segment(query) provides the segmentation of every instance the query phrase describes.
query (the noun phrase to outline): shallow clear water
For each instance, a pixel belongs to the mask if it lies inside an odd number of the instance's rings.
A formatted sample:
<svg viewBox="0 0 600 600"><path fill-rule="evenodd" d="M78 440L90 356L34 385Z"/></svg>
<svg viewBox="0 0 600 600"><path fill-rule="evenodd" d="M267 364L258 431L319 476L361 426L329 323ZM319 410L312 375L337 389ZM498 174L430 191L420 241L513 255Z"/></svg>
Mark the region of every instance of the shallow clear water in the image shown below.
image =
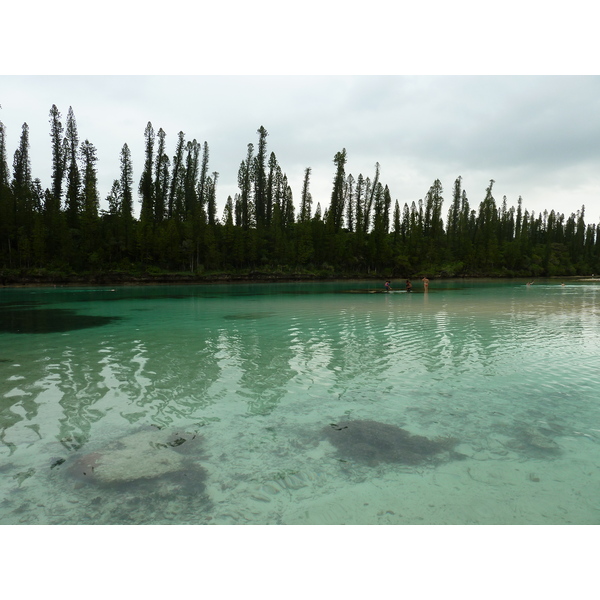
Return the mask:
<svg viewBox="0 0 600 600"><path fill-rule="evenodd" d="M384 286L369 282L94 288L27 288L0 290L0 524L61 524L600 524L600 281L538 281L531 287L520 281L433 281L427 294L416 281L413 293L364 293ZM445 440L448 448L414 461L386 455L385 437L391 424L416 439ZM377 456L362 442L349 449L338 446L334 435L357 422L374 422Z"/></svg>

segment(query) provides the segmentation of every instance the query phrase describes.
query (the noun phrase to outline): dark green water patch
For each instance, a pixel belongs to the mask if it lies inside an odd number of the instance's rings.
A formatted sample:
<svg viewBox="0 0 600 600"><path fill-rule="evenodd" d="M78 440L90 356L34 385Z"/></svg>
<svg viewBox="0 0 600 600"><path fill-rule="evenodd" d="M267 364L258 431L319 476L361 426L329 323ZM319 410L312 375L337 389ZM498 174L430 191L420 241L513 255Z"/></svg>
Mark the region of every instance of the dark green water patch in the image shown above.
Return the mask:
<svg viewBox="0 0 600 600"><path fill-rule="evenodd" d="M79 314L75 311L66 309L42 309L26 310L10 309L0 311L0 332L7 333L22 333L31 334L64 332L88 328L98 327L110 324L121 319L121 317L95 316Z"/></svg>
<svg viewBox="0 0 600 600"><path fill-rule="evenodd" d="M0 302L0 308L2 311L6 308L26 308L43 305L44 303L40 301L34 301L32 300L28 301L22 300L24 301L18 301Z"/></svg>
<svg viewBox="0 0 600 600"><path fill-rule="evenodd" d="M275 313L269 312L254 312L252 313L242 313L227 315L224 316L225 319L232 320L254 320L268 317L273 315Z"/></svg>
<svg viewBox="0 0 600 600"><path fill-rule="evenodd" d="M414 435L403 429L393 425L367 420L355 420L331 424L322 429L325 436L337 449L342 460L351 460L372 466L382 463L398 463L406 465L416 465L428 463L437 464L446 461L466 457L453 451L458 442L455 438L446 438L430 439L424 436Z"/></svg>

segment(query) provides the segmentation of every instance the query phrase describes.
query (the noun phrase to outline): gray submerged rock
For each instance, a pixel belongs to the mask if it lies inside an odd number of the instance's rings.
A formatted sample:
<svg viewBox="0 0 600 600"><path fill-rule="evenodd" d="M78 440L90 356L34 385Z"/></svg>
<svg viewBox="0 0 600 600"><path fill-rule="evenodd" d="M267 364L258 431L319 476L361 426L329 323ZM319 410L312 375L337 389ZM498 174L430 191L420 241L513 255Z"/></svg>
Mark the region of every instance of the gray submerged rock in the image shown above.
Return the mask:
<svg viewBox="0 0 600 600"><path fill-rule="evenodd" d="M406 465L417 465L427 463L435 463L464 457L452 451L458 442L455 438L446 438L430 439L424 436L413 434L397 426L370 420L356 420L335 424L331 424L323 429L324 436L337 448L342 459L351 460L373 466L382 463L398 463Z"/></svg>
<svg viewBox="0 0 600 600"><path fill-rule="evenodd" d="M187 465L186 458L174 449L185 443L186 438L180 435L174 438L162 432L150 431L141 431L116 441L97 451L83 455L75 460L68 470L77 478L85 478L98 483L109 484L156 479L168 474L184 471Z"/></svg>

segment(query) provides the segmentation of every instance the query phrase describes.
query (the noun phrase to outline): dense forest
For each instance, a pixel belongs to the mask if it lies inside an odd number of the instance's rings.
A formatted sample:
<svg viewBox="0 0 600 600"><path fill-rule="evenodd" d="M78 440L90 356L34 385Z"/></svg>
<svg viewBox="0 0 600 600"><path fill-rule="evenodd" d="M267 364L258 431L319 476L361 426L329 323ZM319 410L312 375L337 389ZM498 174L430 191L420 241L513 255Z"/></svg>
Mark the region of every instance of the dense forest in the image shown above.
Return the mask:
<svg viewBox="0 0 600 600"><path fill-rule="evenodd" d="M331 198L313 201L310 190L311 167L307 167L297 202L274 152L267 153L267 130L260 126L256 146L249 142L238 170L239 193L227 198L223 215L217 215L216 193L219 173L210 171L208 142L186 141L184 132L179 132L173 157L167 155L165 132L148 124L144 132L145 160L140 181L134 183L131 153L126 143L121 149L119 174L106 200L107 210L101 210L98 188L96 147L87 139L80 143L75 117L70 106L64 126L55 104L49 114L52 165L51 188L45 188L31 172L28 125L24 123L10 174L7 158L6 129L0 121L0 277L4 283L32 276L50 280L76 274L94 281L109 280L112 275L181 273L204 279L225 274L276 276L359 277L551 276L581 275L600 272L600 225L584 224L584 207L567 217L552 210L535 215L524 208L520 196L516 207L494 200L492 179L480 202L470 204L460 176L454 182L446 215L441 181L435 180L423 198L401 207L380 178L380 166L376 163L372 177L346 173L346 149L334 154ZM134 198L140 202L139 218L134 216Z"/></svg>

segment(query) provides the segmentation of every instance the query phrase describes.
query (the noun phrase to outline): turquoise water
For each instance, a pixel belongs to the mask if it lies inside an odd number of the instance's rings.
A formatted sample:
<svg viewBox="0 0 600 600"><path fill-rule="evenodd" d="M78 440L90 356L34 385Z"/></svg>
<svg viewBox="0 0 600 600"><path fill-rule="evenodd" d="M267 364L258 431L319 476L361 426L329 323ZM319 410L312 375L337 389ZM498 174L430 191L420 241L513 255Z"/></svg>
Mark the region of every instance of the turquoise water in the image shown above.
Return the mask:
<svg viewBox="0 0 600 600"><path fill-rule="evenodd" d="M370 282L88 288L25 288L0 290L0 524L600 524L600 281L538 281L527 287L523 281L432 281L427 294L416 280L413 293L366 293L384 286Z"/></svg>

